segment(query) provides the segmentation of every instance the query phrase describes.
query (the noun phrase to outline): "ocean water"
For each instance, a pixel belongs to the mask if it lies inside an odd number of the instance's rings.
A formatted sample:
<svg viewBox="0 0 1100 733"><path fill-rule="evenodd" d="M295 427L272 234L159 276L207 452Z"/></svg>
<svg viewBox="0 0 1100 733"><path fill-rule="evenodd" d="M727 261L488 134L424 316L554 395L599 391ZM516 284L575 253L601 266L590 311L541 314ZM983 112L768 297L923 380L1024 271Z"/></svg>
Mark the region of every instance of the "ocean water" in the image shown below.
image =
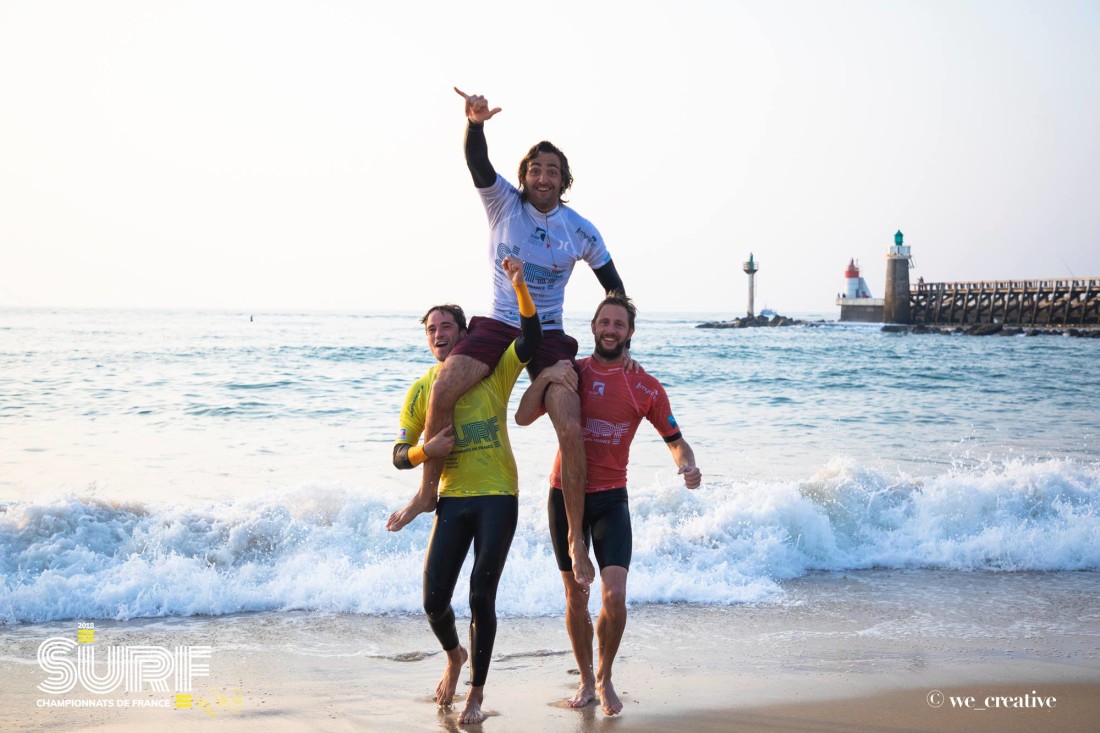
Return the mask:
<svg viewBox="0 0 1100 733"><path fill-rule="evenodd" d="M415 313L360 314L39 310L0 309L0 622L6 625L74 619L122 619L304 610L374 614L419 614L421 569L432 518L424 515L399 534L385 532L384 521L417 487L418 471L398 472L390 463L397 414L407 386L432 363ZM632 449L630 488L635 544L628 592L634 606L675 602L716 605L795 602L787 582L820 572L881 568L957 572L1097 571L1100 564L1100 341L1059 337L973 337L882 333L877 327L826 322L782 329L706 330L694 326L726 314L643 314L633 344L635 357L666 385L676 416L705 476L702 489L686 491L657 432L642 426ZM520 523L498 597L498 612L508 616L558 615L564 605L545 527L546 480L556 445L546 420L509 431L520 467ZM570 318L566 327L587 350L591 342L585 318ZM457 592L456 612L468 610L462 592ZM522 376L512 406L527 383Z"/></svg>

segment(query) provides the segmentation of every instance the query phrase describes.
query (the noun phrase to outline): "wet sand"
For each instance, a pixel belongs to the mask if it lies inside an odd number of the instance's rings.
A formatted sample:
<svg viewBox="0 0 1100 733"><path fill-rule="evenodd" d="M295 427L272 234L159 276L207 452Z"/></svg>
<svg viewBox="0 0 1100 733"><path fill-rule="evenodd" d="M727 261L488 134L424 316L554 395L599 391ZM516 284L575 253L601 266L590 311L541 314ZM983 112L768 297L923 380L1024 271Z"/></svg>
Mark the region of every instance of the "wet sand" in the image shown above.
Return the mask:
<svg viewBox="0 0 1100 733"><path fill-rule="evenodd" d="M1093 731L1100 706L1100 573L970 573L927 571L867 571L806 577L786 583L787 597L783 603L721 607L676 605L633 607L614 676L625 706L622 715L608 719L596 705L573 711L561 702L573 692L578 677L560 618L502 619L483 706L490 716L480 727L458 725L465 685L453 710L439 711L431 698L445 661L423 619L285 612L202 618L95 622L95 647L101 664L109 646L212 646L209 677L195 677L190 707L175 708L175 692L93 694L81 687L59 696L36 689L48 676L35 657L41 641L54 636L76 640L76 621L0 628L0 728L7 730L207 730L534 731L897 731ZM60 702L114 701L112 707L55 707ZM134 708L138 700L171 707Z"/></svg>

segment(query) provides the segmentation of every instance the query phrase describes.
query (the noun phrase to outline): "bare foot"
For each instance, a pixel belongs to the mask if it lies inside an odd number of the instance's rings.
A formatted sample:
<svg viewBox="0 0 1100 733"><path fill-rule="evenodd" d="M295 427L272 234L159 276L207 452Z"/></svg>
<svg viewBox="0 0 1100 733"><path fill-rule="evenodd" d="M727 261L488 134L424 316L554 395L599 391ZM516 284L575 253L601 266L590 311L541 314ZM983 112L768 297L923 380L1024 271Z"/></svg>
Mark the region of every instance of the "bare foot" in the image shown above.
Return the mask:
<svg viewBox="0 0 1100 733"><path fill-rule="evenodd" d="M393 532L399 531L422 513L434 511L438 497L432 496L423 499L418 493L405 507L391 514L386 524L386 530Z"/></svg>
<svg viewBox="0 0 1100 733"><path fill-rule="evenodd" d="M595 689L593 683L582 680L575 695L567 700L566 703L570 708L578 708L586 706L592 702L596 697Z"/></svg>
<svg viewBox="0 0 1100 733"><path fill-rule="evenodd" d="M447 666L436 690L435 699L438 705L446 707L452 703L463 668L468 658L468 652L460 645L454 649L447 652Z"/></svg>
<svg viewBox="0 0 1100 733"><path fill-rule="evenodd" d="M622 712L623 706L610 680L601 681L603 682L598 681L596 686L600 696L602 709L606 715L611 716Z"/></svg>
<svg viewBox="0 0 1100 733"><path fill-rule="evenodd" d="M593 581L595 577L595 571L592 563L589 557L587 548L583 544L570 550L570 554L574 577L575 581L579 584L585 586L589 586Z"/></svg>
<svg viewBox="0 0 1100 733"><path fill-rule="evenodd" d="M480 687L471 687L467 697L466 705L459 719L460 724L474 724L483 722L487 716L481 711L481 704L483 700L484 686Z"/></svg>

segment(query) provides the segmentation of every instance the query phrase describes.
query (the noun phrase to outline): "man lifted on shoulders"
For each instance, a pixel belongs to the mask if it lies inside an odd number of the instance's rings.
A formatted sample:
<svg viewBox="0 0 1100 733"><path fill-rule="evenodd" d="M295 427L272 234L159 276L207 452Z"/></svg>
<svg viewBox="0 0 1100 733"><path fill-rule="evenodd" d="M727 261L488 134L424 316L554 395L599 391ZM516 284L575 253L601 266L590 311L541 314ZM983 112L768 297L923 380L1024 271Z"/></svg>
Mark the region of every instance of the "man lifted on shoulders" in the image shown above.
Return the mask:
<svg viewBox="0 0 1100 733"><path fill-rule="evenodd" d="M500 265L507 256L524 261L524 277L541 318L543 343L527 367L531 377L560 360L572 360L577 354L577 341L564 333L562 321L565 287L577 261L585 261L608 293L626 291L600 234L592 224L564 203L563 197L573 180L565 154L546 140L535 144L520 162L518 189L496 172L489 159L483 124L499 112L481 95L468 95L454 88L465 101L467 124L465 147L467 164L490 221L488 256L494 279L494 300L489 318L472 317L468 335L452 352L439 371L428 409L426 434L433 436L453 421L454 406L461 395L490 373L519 331L520 320L510 282ZM580 424L580 399L576 392L556 382L545 390L544 402L557 434L562 461L565 506L568 517L568 553L577 557L573 565L576 582L586 585L594 579L594 571L578 531L583 511L586 462ZM420 489L410 503L390 517L386 527L395 532L421 513L434 509L443 459L432 457L425 464Z"/></svg>

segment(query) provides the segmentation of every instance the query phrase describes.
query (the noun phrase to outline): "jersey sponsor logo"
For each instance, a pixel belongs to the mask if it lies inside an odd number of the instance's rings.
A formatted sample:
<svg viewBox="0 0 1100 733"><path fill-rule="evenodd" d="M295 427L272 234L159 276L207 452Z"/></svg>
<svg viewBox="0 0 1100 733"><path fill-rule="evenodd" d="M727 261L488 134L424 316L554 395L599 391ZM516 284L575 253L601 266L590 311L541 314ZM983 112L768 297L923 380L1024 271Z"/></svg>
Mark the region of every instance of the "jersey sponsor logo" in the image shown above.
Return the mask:
<svg viewBox="0 0 1100 733"><path fill-rule="evenodd" d="M585 441L616 445L620 444L622 437L630 428L630 422L616 423L589 417L585 421L583 432L583 437Z"/></svg>
<svg viewBox="0 0 1100 733"><path fill-rule="evenodd" d="M475 421L459 425L455 433L455 447L463 449L489 447L500 447L499 435L500 429L497 416L485 421Z"/></svg>
<svg viewBox="0 0 1100 733"><path fill-rule="evenodd" d="M528 241L531 244L540 244L545 246L549 246L547 243L547 230L541 227L536 227L533 233L529 236Z"/></svg>
<svg viewBox="0 0 1100 733"><path fill-rule="evenodd" d="M595 246L598 242L598 238L596 236L585 231L582 228L578 227L576 233L586 240L591 246Z"/></svg>
<svg viewBox="0 0 1100 733"><path fill-rule="evenodd" d="M651 397L656 398L659 393L659 388L647 388L644 384L639 381L635 386L635 389L639 390L647 394Z"/></svg>
<svg viewBox="0 0 1100 733"><path fill-rule="evenodd" d="M424 385L420 385L410 401L409 402L407 413L410 417L414 414L416 405L418 402L424 390Z"/></svg>
<svg viewBox="0 0 1100 733"><path fill-rule="evenodd" d="M670 414L668 418L668 421L671 427L678 427L678 424L674 416Z"/></svg>
<svg viewBox="0 0 1100 733"><path fill-rule="evenodd" d="M397 439L398 442L407 442L407 430L402 427L399 431Z"/></svg>
<svg viewBox="0 0 1100 733"><path fill-rule="evenodd" d="M589 395L598 396L604 396L605 390L605 383L601 381L594 381L588 392Z"/></svg>

